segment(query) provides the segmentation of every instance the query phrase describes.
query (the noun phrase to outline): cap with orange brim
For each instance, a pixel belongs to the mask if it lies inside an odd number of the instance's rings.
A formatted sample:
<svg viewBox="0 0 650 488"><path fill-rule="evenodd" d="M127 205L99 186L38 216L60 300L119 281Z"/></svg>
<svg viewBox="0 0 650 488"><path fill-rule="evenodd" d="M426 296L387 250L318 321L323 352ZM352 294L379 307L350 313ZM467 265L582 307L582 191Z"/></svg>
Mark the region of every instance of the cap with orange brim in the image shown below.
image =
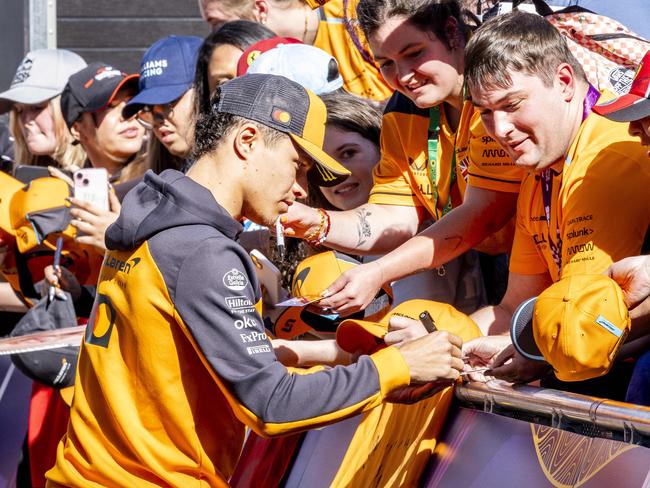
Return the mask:
<svg viewBox="0 0 650 488"><path fill-rule="evenodd" d="M377 322L372 321L351 319L345 320L340 324L336 334L336 340L339 346L347 352L369 354L385 347L384 337L388 331L390 319L396 316L406 317L418 321L421 313L428 312L437 328L443 330L451 332L462 337L476 337L481 335L478 327L471 318L448 304L426 300L416 299L403 302L398 305Z"/></svg>
<svg viewBox="0 0 650 488"><path fill-rule="evenodd" d="M511 324L511 336L515 349L526 358L550 363L559 379L563 381L581 381L606 374L611 367L620 346L624 343L631 326L631 320L619 285L607 276L587 274L568 276L553 284L536 297L527 300L520 305L513 316Z"/></svg>
<svg viewBox="0 0 650 488"><path fill-rule="evenodd" d="M220 88L220 99L213 109L219 112L228 113L258 122L289 135L292 139L316 164L315 170L309 174L317 185L328 187L334 186L345 180L351 174L348 170L323 150L323 145L327 112L323 101L310 90L282 76L262 74L248 74L226 82Z"/></svg>
<svg viewBox="0 0 650 488"><path fill-rule="evenodd" d="M126 87L130 88L133 92L137 92L139 75L135 74L128 75L120 70L104 63L94 62L70 77L61 95L61 110L66 124L70 129L84 112L96 112L106 108L113 100L119 91Z"/></svg>
<svg viewBox="0 0 650 488"><path fill-rule="evenodd" d="M21 253L25 253L37 246L43 244L52 249L56 249L56 241L55 234L69 241L73 240L77 231L70 225L71 217L66 199L70 196L70 188L66 182L61 179L50 177L36 179L27 184L20 183L20 188L13 192L9 204L9 218L8 225L4 213L0 220L0 226L9 233L15 236L18 249ZM9 181L15 190L15 182ZM5 203L1 204L0 209L2 211Z"/></svg>
<svg viewBox="0 0 650 488"><path fill-rule="evenodd" d="M307 257L296 266L292 282L291 291L293 297L317 297L343 273L361 264L360 262L344 254L333 251L328 251ZM292 338L310 331L315 331L324 335L334 336L339 325L343 319L336 314L321 313L309 307L301 306L288 306L278 317L270 328L275 337L286 339ZM392 305L393 297L390 285L384 285L378 294L365 310L354 314L355 318L371 320L378 320L386 314Z"/></svg>

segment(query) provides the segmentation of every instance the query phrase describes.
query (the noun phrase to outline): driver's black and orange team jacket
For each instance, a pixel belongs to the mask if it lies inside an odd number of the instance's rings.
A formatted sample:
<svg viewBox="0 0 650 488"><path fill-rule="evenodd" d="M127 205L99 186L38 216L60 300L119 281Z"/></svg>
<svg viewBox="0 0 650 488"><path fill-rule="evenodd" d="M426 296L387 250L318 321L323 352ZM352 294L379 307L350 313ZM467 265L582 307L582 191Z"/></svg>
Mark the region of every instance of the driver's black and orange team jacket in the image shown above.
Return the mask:
<svg viewBox="0 0 650 488"><path fill-rule="evenodd" d="M103 263L91 320L81 349L68 431L58 446L56 465L47 473L49 486L225 486L239 455L245 434L245 424L261 435L285 434L327 424L377 406L391 390L409 384L409 370L401 354L393 346L359 360L354 366L293 370L278 363L255 306L261 298L252 261L235 240L242 227L215 200L208 190L174 169L157 176L150 172L125 199L119 220L107 230L106 241L109 249Z"/></svg>

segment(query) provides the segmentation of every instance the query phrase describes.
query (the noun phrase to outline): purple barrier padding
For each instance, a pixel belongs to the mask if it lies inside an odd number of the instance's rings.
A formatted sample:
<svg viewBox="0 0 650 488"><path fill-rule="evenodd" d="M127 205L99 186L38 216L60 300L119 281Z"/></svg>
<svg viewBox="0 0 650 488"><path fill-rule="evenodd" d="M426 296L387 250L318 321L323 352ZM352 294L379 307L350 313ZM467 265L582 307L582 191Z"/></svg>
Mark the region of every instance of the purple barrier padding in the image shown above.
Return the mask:
<svg viewBox="0 0 650 488"><path fill-rule="evenodd" d="M13 486L17 466L21 458L21 449L27 431L29 407L32 381L15 368L8 356L0 356L0 488Z"/></svg>
<svg viewBox="0 0 650 488"><path fill-rule="evenodd" d="M521 487L530 488L556 486L580 486L586 488L643 487L650 482L650 449L610 440L588 437L566 431L529 423L501 416L463 408L459 408L449 418L446 430L426 471L421 486L428 488L458 488Z"/></svg>

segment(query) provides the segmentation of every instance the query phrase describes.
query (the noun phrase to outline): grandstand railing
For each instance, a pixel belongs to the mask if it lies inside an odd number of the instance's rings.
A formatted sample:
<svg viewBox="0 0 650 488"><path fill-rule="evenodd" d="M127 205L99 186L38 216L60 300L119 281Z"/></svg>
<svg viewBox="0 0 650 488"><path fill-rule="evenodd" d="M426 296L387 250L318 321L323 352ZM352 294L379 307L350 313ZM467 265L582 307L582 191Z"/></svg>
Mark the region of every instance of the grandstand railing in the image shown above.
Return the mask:
<svg viewBox="0 0 650 488"><path fill-rule="evenodd" d="M457 387L455 391L456 398L463 406L545 425L575 432L593 437L601 437L650 447L650 408L611 400L555 390L522 385L514 385L494 380L486 383L472 382Z"/></svg>

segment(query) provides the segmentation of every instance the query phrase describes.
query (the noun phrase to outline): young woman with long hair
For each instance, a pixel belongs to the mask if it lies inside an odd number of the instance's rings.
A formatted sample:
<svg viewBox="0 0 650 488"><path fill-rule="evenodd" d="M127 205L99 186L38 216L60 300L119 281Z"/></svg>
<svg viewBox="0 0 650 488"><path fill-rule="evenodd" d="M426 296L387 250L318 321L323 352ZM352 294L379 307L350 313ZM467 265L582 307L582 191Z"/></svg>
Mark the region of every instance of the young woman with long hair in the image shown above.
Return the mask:
<svg viewBox="0 0 650 488"><path fill-rule="evenodd" d="M448 263L493 234L509 221L514 213L520 175L506 154L485 132L478 113L464 95L464 47L470 31L457 0L360 0L357 9L358 20L386 82L396 90L384 112L381 139L381 159L374 171L374 184L368 204L343 212L329 212L331 224L324 245L353 254L388 254L377 260L346 273L327 290L330 296L320 304L345 313L365 307L383 284L424 269L437 268L441 275L449 271ZM303 236L318 230L321 214L318 210L295 204L284 218L287 233ZM481 305L482 283L476 279L476 256L468 255L460 259L469 262L455 279L462 288L460 292L475 300L475 307ZM436 223L414 238L420 225L428 219L434 219ZM508 250L508 238L500 250L493 247L492 252ZM467 272L473 273L472 280L461 277Z"/></svg>
<svg viewBox="0 0 650 488"><path fill-rule="evenodd" d="M42 49L29 52L19 66L9 89L0 94L0 113L10 111L10 129L15 141L14 160L16 164L44 166L54 165L64 169L81 167L85 160L85 153L81 147L72 144L74 140L67 129L60 107L60 95L70 75L82 69L86 64L81 57L70 51L59 49Z"/></svg>

